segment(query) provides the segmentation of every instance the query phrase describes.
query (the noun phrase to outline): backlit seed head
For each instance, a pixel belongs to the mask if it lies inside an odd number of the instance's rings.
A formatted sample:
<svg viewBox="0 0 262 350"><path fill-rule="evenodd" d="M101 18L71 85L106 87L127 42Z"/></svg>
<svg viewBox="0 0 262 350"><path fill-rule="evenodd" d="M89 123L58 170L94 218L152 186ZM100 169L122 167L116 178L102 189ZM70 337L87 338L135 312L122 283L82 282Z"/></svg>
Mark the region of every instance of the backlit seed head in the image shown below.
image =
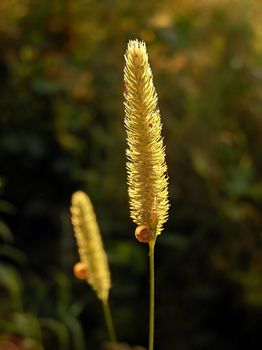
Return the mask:
<svg viewBox="0 0 262 350"><path fill-rule="evenodd" d="M153 82L153 77L149 62L145 43L137 40L131 40L128 44L125 56L124 80L125 116L125 125L127 133L127 173L130 214L134 222L139 226L146 224L154 233L154 239L162 232L164 223L167 221L169 205L168 194L168 182L167 167L165 159L165 148L161 134L162 126L157 95Z"/></svg>
<svg viewBox="0 0 262 350"><path fill-rule="evenodd" d="M81 280L86 280L87 278L87 269L86 265L82 262L79 262L75 264L73 270L75 277L76 277Z"/></svg>
<svg viewBox="0 0 262 350"><path fill-rule="evenodd" d="M147 225L139 225L136 229L135 231L135 235L138 241L142 243L149 243L154 237L153 232L149 229Z"/></svg>
<svg viewBox="0 0 262 350"><path fill-rule="evenodd" d="M77 191L72 196L72 203L71 210L73 227L78 247L80 260L86 268L87 273L85 278L95 291L98 298L105 302L108 300L109 292L111 285L111 280L107 256L103 246L103 243L93 207L89 197L83 191ZM81 272L84 273L80 264L79 274L82 276Z"/></svg>

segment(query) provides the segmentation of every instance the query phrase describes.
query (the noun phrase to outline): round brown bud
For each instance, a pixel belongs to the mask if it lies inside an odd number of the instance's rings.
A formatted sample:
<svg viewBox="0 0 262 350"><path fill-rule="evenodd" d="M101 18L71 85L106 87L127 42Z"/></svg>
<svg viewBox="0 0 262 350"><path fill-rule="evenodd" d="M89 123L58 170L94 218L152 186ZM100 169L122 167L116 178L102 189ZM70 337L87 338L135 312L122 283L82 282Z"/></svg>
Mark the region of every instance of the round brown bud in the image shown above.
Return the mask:
<svg viewBox="0 0 262 350"><path fill-rule="evenodd" d="M136 228L135 233L135 235L138 241L142 243L149 243L153 238L153 232L147 227L149 226L144 225L140 225Z"/></svg>
<svg viewBox="0 0 262 350"><path fill-rule="evenodd" d="M73 270L75 277L76 277L81 280L86 280L87 276L87 270L86 266L83 262L79 262L75 264Z"/></svg>

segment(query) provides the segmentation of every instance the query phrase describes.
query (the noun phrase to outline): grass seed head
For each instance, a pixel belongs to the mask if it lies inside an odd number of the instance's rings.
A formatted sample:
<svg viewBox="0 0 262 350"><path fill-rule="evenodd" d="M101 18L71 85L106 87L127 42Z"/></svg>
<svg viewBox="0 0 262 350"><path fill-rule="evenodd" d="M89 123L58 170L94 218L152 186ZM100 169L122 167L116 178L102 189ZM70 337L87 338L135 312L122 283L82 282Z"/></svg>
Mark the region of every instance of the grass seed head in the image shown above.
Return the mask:
<svg viewBox="0 0 262 350"><path fill-rule="evenodd" d="M130 210L130 214L134 222L138 225L146 225L148 229L154 232L154 238L163 230L163 224L167 221L169 205L168 196L168 184L167 167L165 159L165 149L161 132L162 127L158 105L157 94L153 82L152 72L149 63L145 43L137 40L131 40L128 44L125 56L124 81L125 89L124 95L125 101L125 123L127 134L127 165L128 187Z"/></svg>
<svg viewBox="0 0 262 350"><path fill-rule="evenodd" d="M95 291L98 298L105 302L108 300L109 290L111 285L110 274L107 257L104 249L102 240L93 207L89 198L83 191L77 191L72 195L71 217L78 248L80 259L80 265L77 264L75 269L79 275L83 275L85 269L86 273L85 279Z"/></svg>

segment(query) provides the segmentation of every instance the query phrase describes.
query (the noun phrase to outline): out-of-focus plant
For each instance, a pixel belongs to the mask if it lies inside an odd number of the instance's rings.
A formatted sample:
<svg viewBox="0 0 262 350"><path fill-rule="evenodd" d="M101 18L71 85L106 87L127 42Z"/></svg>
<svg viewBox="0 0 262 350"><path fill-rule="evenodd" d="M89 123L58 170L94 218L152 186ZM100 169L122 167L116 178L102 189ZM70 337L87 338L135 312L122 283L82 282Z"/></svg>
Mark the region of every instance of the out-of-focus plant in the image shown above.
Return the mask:
<svg viewBox="0 0 262 350"><path fill-rule="evenodd" d="M95 292L98 299L101 300L103 306L104 314L110 340L112 343L112 348L116 350L116 336L115 332L109 304L109 291L111 287L111 279L107 256L104 248L102 239L92 204L88 196L82 191L77 191L72 196L71 215L71 219L77 243L79 255L81 261L79 263L75 264L74 271L76 277L84 280L91 285Z"/></svg>
<svg viewBox="0 0 262 350"><path fill-rule="evenodd" d="M73 344L74 349L83 350L85 347L83 336L82 329L77 319L78 314L85 305L74 305L70 299L70 283L68 278L64 274L56 272L53 276L54 291L49 291L44 282L36 275L29 271L28 260L25 254L19 249L15 247L15 242L12 233L4 219L1 219L0 254L0 349L41 350L51 348L55 344L60 350L70 349L70 343ZM15 211L13 206L8 202L1 199L0 204L0 214L14 215ZM55 296L58 300L56 306L47 301L54 299ZM1 195L5 186L1 186ZM46 304L42 310L42 303ZM27 277L30 273L31 280Z"/></svg>
<svg viewBox="0 0 262 350"><path fill-rule="evenodd" d="M1 217L0 222L0 306L0 349L18 348L24 350L28 349L35 350L43 349L41 343L41 334L38 320L32 314L28 314L24 311L23 302L23 282L18 267L26 261L25 255L13 245L14 241L12 233L9 227ZM14 207L8 202L2 199L0 201L0 215L6 214L10 215L14 214ZM4 180L0 179L1 187L0 185L1 197L2 197L4 190Z"/></svg>

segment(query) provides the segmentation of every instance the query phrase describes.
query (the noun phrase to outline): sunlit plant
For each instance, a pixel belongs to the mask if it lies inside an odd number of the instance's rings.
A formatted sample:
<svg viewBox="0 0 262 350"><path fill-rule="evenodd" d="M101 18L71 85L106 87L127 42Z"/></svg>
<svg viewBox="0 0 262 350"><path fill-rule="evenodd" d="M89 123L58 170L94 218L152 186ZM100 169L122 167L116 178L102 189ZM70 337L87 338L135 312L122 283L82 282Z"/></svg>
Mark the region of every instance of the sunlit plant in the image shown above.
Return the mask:
<svg viewBox="0 0 262 350"><path fill-rule="evenodd" d="M165 160L165 150L161 133L162 126L157 101L158 103L157 94L153 82L153 76L149 63L145 43L135 40L131 40L128 44L125 56L124 82L125 86L125 123L127 134L127 165L128 189L130 208L130 214L134 222L138 225L135 231L136 238L141 242L149 244L150 270L150 304L149 327L149 350L153 350L154 336L154 248L157 236L160 234L163 228L163 224L167 221L169 205L168 196L168 187L167 166Z"/></svg>
<svg viewBox="0 0 262 350"><path fill-rule="evenodd" d="M116 343L116 338L108 300L109 298L109 290L111 286L111 280L107 256L103 247L103 243L92 204L88 196L83 191L77 191L72 195L71 214L71 218L77 243L80 260L81 261L74 266L74 273L77 278L82 279L92 286L97 296L97 298L101 300L103 307L105 319L110 339L115 349Z"/></svg>

